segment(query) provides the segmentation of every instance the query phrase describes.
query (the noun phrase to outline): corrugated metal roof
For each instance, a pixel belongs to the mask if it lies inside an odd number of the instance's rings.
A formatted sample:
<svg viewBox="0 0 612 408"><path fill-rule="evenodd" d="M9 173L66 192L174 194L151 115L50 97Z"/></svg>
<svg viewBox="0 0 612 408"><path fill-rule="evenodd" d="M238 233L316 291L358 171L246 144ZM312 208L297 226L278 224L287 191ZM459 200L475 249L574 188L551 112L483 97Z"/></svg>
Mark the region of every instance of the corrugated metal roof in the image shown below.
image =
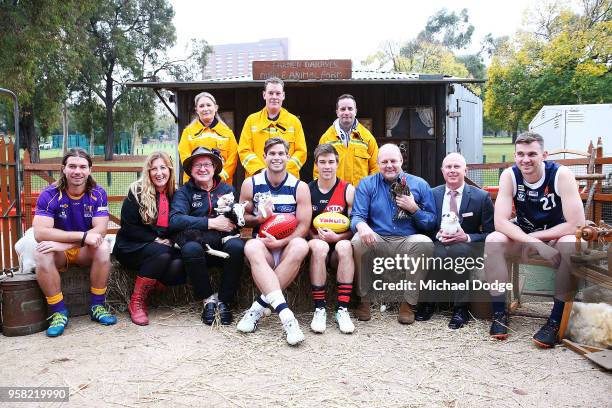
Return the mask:
<svg viewBox="0 0 612 408"><path fill-rule="evenodd" d="M454 77L440 74L427 74L366 70L352 70L352 78L348 79L328 80L285 80L284 82L288 85L304 83L304 84L313 83L334 85L332 84L346 84L347 82L362 83L402 83L406 84L413 83L481 83L486 81L479 79ZM259 87L264 80L253 80L251 75L238 76L221 78L207 79L199 81L185 82L128 82L127 87L144 87L162 89L199 89L203 87L214 88L222 88L235 87L239 88L254 87Z"/></svg>

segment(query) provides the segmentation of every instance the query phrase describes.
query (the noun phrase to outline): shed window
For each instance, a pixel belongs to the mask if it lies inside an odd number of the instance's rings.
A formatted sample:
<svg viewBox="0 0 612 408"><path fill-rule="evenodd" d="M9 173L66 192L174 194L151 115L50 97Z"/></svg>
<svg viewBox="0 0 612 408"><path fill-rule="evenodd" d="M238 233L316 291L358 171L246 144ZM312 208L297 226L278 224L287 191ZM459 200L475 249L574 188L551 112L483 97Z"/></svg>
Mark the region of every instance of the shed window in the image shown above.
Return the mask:
<svg viewBox="0 0 612 408"><path fill-rule="evenodd" d="M396 139L434 139L434 109L430 106L423 106L421 107L389 107L386 109L385 122L386 137Z"/></svg>

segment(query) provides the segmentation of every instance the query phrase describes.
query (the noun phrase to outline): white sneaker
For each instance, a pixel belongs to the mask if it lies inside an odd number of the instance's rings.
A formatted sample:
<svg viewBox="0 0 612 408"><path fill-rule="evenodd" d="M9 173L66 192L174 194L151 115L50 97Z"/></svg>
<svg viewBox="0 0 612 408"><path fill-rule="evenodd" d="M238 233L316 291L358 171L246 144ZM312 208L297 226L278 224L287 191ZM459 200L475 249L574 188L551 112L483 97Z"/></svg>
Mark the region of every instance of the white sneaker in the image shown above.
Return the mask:
<svg viewBox="0 0 612 408"><path fill-rule="evenodd" d="M325 308L316 308L314 312L312 321L310 326L312 331L318 333L324 333L326 329L326 312Z"/></svg>
<svg viewBox="0 0 612 408"><path fill-rule="evenodd" d="M350 334L354 332L355 327L350 317L348 310L344 308L339 308L335 315L336 321L341 332L346 334Z"/></svg>
<svg viewBox="0 0 612 408"><path fill-rule="evenodd" d="M286 339L289 345L296 345L304 340L305 338L303 333L299 326L297 319L295 318L282 325L286 333Z"/></svg>
<svg viewBox="0 0 612 408"><path fill-rule="evenodd" d="M262 312L249 309L245 313L237 325L237 330L244 333L251 333L256 330L258 321L259 321L263 314Z"/></svg>

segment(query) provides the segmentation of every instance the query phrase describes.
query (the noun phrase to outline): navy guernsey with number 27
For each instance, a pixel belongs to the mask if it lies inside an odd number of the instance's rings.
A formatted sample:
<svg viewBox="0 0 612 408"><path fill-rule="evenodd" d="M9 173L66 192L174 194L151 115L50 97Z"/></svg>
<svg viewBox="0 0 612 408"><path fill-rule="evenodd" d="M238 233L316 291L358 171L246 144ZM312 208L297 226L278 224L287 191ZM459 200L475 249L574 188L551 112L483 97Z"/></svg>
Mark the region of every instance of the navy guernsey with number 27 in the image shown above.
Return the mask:
<svg viewBox="0 0 612 408"><path fill-rule="evenodd" d="M554 162L544 161L544 176L534 184L529 183L525 181L522 174L516 165L512 166L512 170L514 189L514 194L513 199L517 217L517 224L524 232L528 233L548 229L566 221L563 215L561 198L558 194L557 187L557 177L560 166Z"/></svg>

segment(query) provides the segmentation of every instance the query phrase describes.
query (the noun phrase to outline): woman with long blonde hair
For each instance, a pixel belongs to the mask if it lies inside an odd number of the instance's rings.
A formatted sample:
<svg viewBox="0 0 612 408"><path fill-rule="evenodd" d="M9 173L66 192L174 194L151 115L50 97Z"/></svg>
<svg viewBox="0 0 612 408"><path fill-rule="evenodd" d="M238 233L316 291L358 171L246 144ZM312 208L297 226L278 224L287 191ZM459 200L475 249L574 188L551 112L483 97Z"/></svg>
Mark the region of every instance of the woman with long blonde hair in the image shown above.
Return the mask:
<svg viewBox="0 0 612 408"><path fill-rule="evenodd" d="M113 253L119 262L126 267L138 271L134 289L128 309L133 323L140 325L149 324L146 301L153 288L185 283L185 275L180 251L174 248L174 243L170 240L168 231L171 200L176 190L174 167L171 157L166 152L158 151L149 155L144 164L141 178L132 184L121 208L121 227L117 234Z"/></svg>

